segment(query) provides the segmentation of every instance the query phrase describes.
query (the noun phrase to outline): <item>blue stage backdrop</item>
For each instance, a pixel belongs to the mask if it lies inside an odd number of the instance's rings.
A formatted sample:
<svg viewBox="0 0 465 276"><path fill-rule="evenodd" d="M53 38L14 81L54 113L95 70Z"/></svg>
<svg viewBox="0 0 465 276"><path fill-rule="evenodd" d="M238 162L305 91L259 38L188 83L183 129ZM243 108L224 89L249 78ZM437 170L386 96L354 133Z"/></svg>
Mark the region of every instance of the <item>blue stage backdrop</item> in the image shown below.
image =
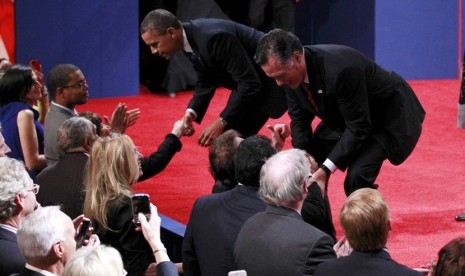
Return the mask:
<svg viewBox="0 0 465 276"><path fill-rule="evenodd" d="M42 61L44 71L48 72L54 65L62 63L71 63L80 67L88 81L91 97L96 98L135 95L139 95L138 1L116 0L101 0L97 1L89 0L40 0L24 0L15 2L16 8L16 43L17 63L27 64L30 59L38 59Z"/></svg>
<svg viewBox="0 0 465 276"><path fill-rule="evenodd" d="M458 78L460 73L458 65L461 57L459 46L459 6L464 0L375 0L303 0L297 7L297 16L296 33L305 44L315 44L328 43L348 45L361 51L387 69L394 70L409 80L418 79L437 79Z"/></svg>

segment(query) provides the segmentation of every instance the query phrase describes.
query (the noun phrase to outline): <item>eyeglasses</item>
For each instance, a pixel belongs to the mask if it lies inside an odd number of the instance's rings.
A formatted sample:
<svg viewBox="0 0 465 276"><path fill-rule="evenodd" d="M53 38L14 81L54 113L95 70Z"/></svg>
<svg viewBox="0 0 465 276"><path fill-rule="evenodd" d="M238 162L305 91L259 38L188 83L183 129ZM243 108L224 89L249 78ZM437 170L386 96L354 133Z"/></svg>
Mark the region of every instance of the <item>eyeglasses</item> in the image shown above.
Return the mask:
<svg viewBox="0 0 465 276"><path fill-rule="evenodd" d="M34 193L34 194L38 194L40 186L41 185L35 184L34 184L32 189L27 190L25 190L29 192L30 191Z"/></svg>
<svg viewBox="0 0 465 276"><path fill-rule="evenodd" d="M87 86L87 81L85 80L81 80L79 81L74 84L61 87L61 89L70 88L77 88L82 89L86 84Z"/></svg>

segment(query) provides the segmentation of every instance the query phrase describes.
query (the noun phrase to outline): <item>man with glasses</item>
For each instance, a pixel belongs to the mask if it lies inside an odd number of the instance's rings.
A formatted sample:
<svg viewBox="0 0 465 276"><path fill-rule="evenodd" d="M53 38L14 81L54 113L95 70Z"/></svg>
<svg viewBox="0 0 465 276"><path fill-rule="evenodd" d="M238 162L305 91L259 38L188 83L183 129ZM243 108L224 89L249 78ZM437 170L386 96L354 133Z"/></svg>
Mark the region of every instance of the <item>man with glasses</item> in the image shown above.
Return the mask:
<svg viewBox="0 0 465 276"><path fill-rule="evenodd" d="M57 146L57 130L65 120L78 115L77 114L75 107L86 103L89 96L88 85L84 75L80 69L76 66L71 64L59 64L50 71L47 77L47 84L50 96L52 100L50 107L45 119L45 154L47 161L47 166L57 162L60 156L65 153ZM140 115L139 109L127 110L126 104L119 104L115 109L112 116L111 126L115 132L120 132L124 133L125 129L136 122Z"/></svg>
<svg viewBox="0 0 465 276"><path fill-rule="evenodd" d="M21 255L18 248L16 234L18 228L21 221L35 210L39 205L36 200L36 195L39 190L39 185L33 184L32 180L27 172L23 163L15 159L7 157L0 157L0 257L0 275L9 275L12 273L18 272L24 267L25 261Z"/></svg>

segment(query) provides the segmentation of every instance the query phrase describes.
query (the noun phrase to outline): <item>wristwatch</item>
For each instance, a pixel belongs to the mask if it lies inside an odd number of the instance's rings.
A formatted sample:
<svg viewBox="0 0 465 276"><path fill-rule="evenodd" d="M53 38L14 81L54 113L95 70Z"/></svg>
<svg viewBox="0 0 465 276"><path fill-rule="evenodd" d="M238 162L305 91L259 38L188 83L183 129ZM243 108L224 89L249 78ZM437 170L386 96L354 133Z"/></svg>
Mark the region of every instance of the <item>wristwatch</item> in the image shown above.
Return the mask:
<svg viewBox="0 0 465 276"><path fill-rule="evenodd" d="M323 164L319 167L326 173L327 178L328 177L332 174L330 173L332 173L330 169Z"/></svg>
<svg viewBox="0 0 465 276"><path fill-rule="evenodd" d="M220 117L220 121L223 126L225 126L229 123L222 117Z"/></svg>

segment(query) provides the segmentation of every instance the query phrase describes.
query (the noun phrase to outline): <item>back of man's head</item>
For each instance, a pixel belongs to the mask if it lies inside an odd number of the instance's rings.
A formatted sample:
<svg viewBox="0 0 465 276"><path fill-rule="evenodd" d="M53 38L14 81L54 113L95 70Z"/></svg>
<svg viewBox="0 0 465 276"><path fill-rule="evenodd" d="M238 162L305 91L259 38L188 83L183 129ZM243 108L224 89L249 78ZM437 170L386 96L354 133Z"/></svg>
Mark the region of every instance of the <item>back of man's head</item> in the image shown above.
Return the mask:
<svg viewBox="0 0 465 276"><path fill-rule="evenodd" d="M47 76L47 87L49 91L50 98L55 101L56 99L56 91L58 88L66 86L71 80L70 74L79 70L80 70L78 67L72 64L59 64L51 69Z"/></svg>
<svg viewBox="0 0 465 276"><path fill-rule="evenodd" d="M24 197L28 195L27 194L26 188L29 181L32 182L22 162L12 158L6 157L0 157L0 222L3 223L8 219L19 214L20 210L15 200L18 194Z"/></svg>
<svg viewBox="0 0 465 276"><path fill-rule="evenodd" d="M363 188L353 192L346 200L342 208L339 218L346 237L353 249L357 251L366 252L380 251L384 248L387 242L388 235L390 228L390 215L388 207L384 199L377 190L369 188Z"/></svg>
<svg viewBox="0 0 465 276"><path fill-rule="evenodd" d="M125 275L124 272L123 264L120 253L114 248L109 246L101 245L95 248L80 247L67 263L63 272L63 276L73 276L96 275Z"/></svg>
<svg viewBox="0 0 465 276"><path fill-rule="evenodd" d="M175 15L168 11L163 9L157 9L148 13L145 17L141 23L140 28L140 33L141 35L146 32L150 32L154 33L158 35L162 35L166 34L168 28L180 29L181 23Z"/></svg>
<svg viewBox="0 0 465 276"><path fill-rule="evenodd" d="M228 130L216 138L210 146L209 149L209 156L210 170L215 180L221 182L228 187L232 187L236 185L237 181L235 177L234 162L234 155L236 152L239 144L242 139L237 131L233 130Z"/></svg>
<svg viewBox="0 0 465 276"><path fill-rule="evenodd" d="M75 232L73 224L70 218L60 210L59 206L46 206L38 209L21 221L17 234L17 238L20 251L28 264L41 267L45 266L49 267L59 263L64 266L67 260L75 251L76 244L74 240L74 236Z"/></svg>
<svg viewBox="0 0 465 276"><path fill-rule="evenodd" d="M80 117L72 117L63 122L62 126L58 129L57 138L57 143L60 148L65 152L71 152L75 149L80 148L83 150L89 151L93 141L97 138L96 133L96 128L94 124L90 121L84 118Z"/></svg>
<svg viewBox="0 0 465 276"><path fill-rule="evenodd" d="M446 276L465 275L465 237L459 237L454 239L441 248L438 254L438 260L436 265L434 268L434 273L431 275L438 276Z"/></svg>
<svg viewBox="0 0 465 276"><path fill-rule="evenodd" d="M242 141L239 145L236 152L234 160L235 175L238 182L245 185L259 187L260 173L261 168L267 159L276 153L276 149L271 145L271 140L263 136L251 136Z"/></svg>
<svg viewBox="0 0 465 276"><path fill-rule="evenodd" d="M310 171L310 164L307 153L305 151L297 149L290 149L278 153L269 158L263 166L260 175L260 186L259 193L261 198L268 204L278 206L293 207L299 202L304 200L304 195L306 187L306 181L308 178Z"/></svg>

